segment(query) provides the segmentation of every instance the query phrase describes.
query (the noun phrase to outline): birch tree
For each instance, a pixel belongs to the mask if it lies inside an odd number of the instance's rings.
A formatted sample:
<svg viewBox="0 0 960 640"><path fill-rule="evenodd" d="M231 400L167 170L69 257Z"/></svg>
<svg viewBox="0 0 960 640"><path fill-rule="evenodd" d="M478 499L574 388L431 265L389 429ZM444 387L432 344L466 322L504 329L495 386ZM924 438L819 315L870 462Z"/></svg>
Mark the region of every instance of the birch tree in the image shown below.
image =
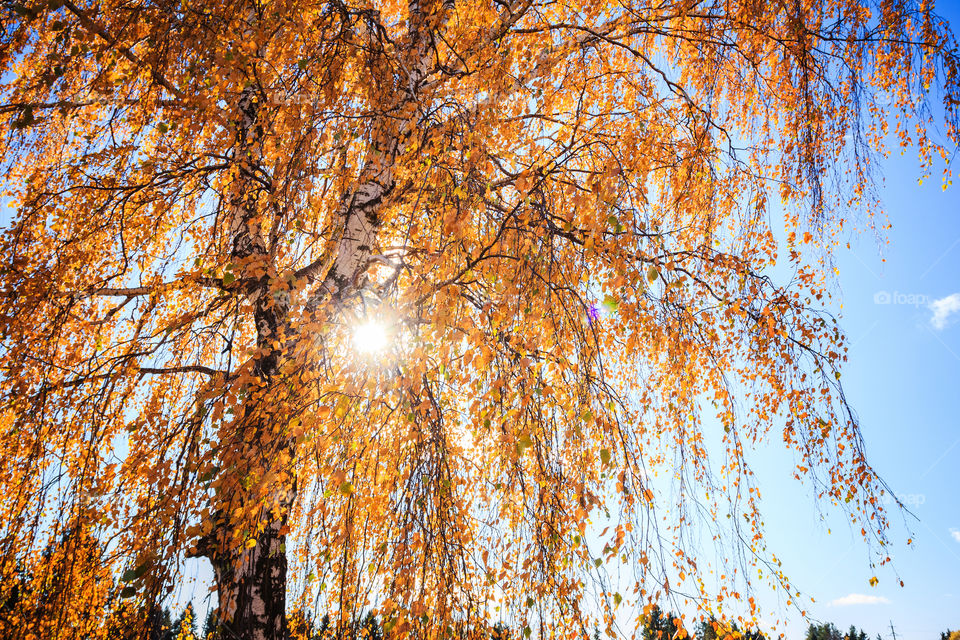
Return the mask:
<svg viewBox="0 0 960 640"><path fill-rule="evenodd" d="M201 3L127 0L4 1L0 26L0 155L6 209L0 268L0 597L10 638L92 638L144 623L136 612L170 597L188 562L210 563L223 638L288 638L287 614L324 610L339 629L374 608L389 637L481 637L499 619L528 636L587 638L596 623L609 630L628 605L641 614L666 598L680 598L703 619L757 618L754 589L770 583L793 602L799 595L765 542L750 454L770 443L792 451L796 476L852 520L881 566L888 560L884 485L865 458L858 425L839 384L846 338L829 312L833 253L852 228L884 227L869 168L888 147L913 145L929 169L956 146L958 97L955 41L928 1L863 2L431 0ZM17 571L29 571L34 583L9 600ZM43 554L68 532L86 544ZM70 587L42 591L67 574Z"/></svg>

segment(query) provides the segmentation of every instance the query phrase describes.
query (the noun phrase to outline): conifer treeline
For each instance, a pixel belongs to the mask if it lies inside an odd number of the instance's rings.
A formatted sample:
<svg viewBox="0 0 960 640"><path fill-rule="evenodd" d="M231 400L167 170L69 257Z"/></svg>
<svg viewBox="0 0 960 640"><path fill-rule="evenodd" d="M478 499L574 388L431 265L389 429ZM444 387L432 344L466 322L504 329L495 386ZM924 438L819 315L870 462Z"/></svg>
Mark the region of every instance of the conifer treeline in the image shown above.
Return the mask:
<svg viewBox="0 0 960 640"><path fill-rule="evenodd" d="M66 567L52 562L50 573L40 576L20 567L16 573L17 579L0 587L0 639L32 635L22 627L22 621L47 619L48 624L41 626L47 631L57 628L57 604L70 580L66 579ZM157 605L147 611L144 619L123 605L113 612L107 636L109 640L231 640L220 635L213 608L208 612L202 625L198 623L191 604L177 616L168 608ZM371 612L351 621L332 620L328 614L318 618L296 612L286 616L291 638L298 640L389 640L389 629L385 630L381 620ZM677 637L679 629L679 616L655 606L643 621L641 640L671 640ZM700 621L693 629L693 640L766 640L765 636L757 629L739 630L735 624L729 631L722 630L715 620ZM804 640L883 640L880 634L871 639L866 632L851 625L846 632L841 632L832 622L822 622L809 624ZM519 629L513 629L501 621L490 626L481 636L487 635L490 640L523 640L529 636ZM59 542L46 550L45 555L54 556L70 545L76 546L88 540L71 529ZM122 585L108 576L100 576L111 584L108 591L123 599ZM960 640L960 631L948 630L940 634L940 640ZM91 543L90 553L99 553L96 543ZM601 640L600 631L595 629L594 640ZM40 629L39 638L48 634Z"/></svg>

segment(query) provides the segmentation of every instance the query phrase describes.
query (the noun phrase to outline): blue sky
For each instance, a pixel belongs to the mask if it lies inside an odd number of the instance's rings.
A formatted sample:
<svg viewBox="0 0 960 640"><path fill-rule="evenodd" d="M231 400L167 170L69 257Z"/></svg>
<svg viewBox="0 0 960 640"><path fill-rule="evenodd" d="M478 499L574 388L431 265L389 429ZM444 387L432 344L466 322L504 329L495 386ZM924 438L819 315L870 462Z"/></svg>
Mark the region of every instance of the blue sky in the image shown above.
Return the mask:
<svg viewBox="0 0 960 640"><path fill-rule="evenodd" d="M823 518L809 490L788 479L783 457L772 454L754 465L764 495L763 506L771 549L783 559L785 571L803 592L817 601L807 609L813 618L834 623L843 630L853 623L875 637L892 640L891 624L898 640L939 640L940 631L960 628L960 384L960 183L943 191L937 165L931 179L918 184L921 171L914 149L902 156L896 153L878 166L883 180L878 186L892 228L879 240L867 234L850 236L850 249L839 249L836 309L851 346L842 379L849 399L859 416L870 462L916 517L893 514L893 566L873 570L858 530L854 532L838 513L827 510ZM786 638L801 640L808 622L787 610L769 594L762 594L760 600L787 617ZM960 2L940 1L937 10L960 32ZM872 588L868 579L876 574L880 582Z"/></svg>
<svg viewBox="0 0 960 640"><path fill-rule="evenodd" d="M804 593L817 600L808 610L814 618L833 622L843 629L854 623L872 635L891 639L891 621L899 640L938 640L940 631L960 628L960 496L957 475L960 458L960 220L960 194L956 186L943 192L938 175L919 186L920 167L912 150L905 156L894 156L882 163L882 198L892 226L885 243L868 234L850 236L851 249L839 249L836 308L850 345L849 360L842 373L848 397L860 419L870 461L916 517L893 515L893 567L871 570L863 541L838 514L828 511L823 519L809 490L789 480L781 458L773 453L756 463L771 547L783 560L786 572ZM797 614L789 615L788 638L801 638L807 623ZM874 588L867 582L875 572L881 582ZM905 544L912 533L914 545ZM767 594L768 606L776 601Z"/></svg>

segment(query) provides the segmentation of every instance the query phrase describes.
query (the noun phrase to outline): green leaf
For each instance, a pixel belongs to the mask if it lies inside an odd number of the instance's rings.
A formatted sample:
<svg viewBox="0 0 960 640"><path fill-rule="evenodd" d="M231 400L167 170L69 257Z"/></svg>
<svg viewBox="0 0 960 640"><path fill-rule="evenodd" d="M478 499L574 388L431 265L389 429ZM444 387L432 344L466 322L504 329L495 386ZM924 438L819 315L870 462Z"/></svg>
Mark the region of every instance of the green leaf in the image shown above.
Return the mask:
<svg viewBox="0 0 960 640"><path fill-rule="evenodd" d="M120 597L124 599L130 598L136 595L137 591L135 587L131 586L128 586L122 589L120 593Z"/></svg>
<svg viewBox="0 0 960 640"><path fill-rule="evenodd" d="M224 273L223 280L223 285L230 285L236 280L236 276L232 273L228 271Z"/></svg>
<svg viewBox="0 0 960 640"><path fill-rule="evenodd" d="M603 465L605 466L609 465L611 458L611 454L610 450L605 448L606 449L601 449L600 454L600 458Z"/></svg>
<svg viewBox="0 0 960 640"><path fill-rule="evenodd" d="M529 435L530 434L523 434L517 441L516 447L518 455L522 455L527 448L531 447L533 443Z"/></svg>
<svg viewBox="0 0 960 640"><path fill-rule="evenodd" d="M355 489L351 482L345 481L340 485L339 490L342 494L349 496L355 492Z"/></svg>
<svg viewBox="0 0 960 640"><path fill-rule="evenodd" d="M653 282L660 276L660 273L656 266L650 266L647 272L647 277L648 281Z"/></svg>
<svg viewBox="0 0 960 640"><path fill-rule="evenodd" d="M532 634L532 632L529 626L524 626L523 630L523 634L525 638L530 638Z"/></svg>
<svg viewBox="0 0 960 640"><path fill-rule="evenodd" d="M610 313L614 313L617 311L619 304L619 300L611 295L607 295L604 299L602 304L605 310Z"/></svg>
<svg viewBox="0 0 960 640"><path fill-rule="evenodd" d="M613 599L616 606L620 605L622 601L622 597L618 592L614 594Z"/></svg>
<svg viewBox="0 0 960 640"><path fill-rule="evenodd" d="M124 582L131 582L137 580L147 573L150 567L150 562L144 562L134 568L129 569L122 574L121 579Z"/></svg>

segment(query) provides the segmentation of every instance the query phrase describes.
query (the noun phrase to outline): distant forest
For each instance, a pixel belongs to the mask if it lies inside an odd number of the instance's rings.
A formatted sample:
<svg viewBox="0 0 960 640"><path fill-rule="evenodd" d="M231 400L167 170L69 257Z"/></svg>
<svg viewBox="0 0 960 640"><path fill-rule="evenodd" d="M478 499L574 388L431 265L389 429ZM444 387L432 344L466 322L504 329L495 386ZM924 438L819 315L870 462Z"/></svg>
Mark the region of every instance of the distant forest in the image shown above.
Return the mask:
<svg viewBox="0 0 960 640"><path fill-rule="evenodd" d="M338 630L327 614L317 620L296 616L288 621L293 634L312 640L387 640L390 634L384 630L379 618L370 612L359 620ZM218 632L216 621L211 611L202 625L198 625L192 613L190 606L176 618L167 608L158 614L151 616L147 640L224 640ZM809 625L803 640L891 640L880 634L871 638L865 631L853 625L843 632L830 622L818 622ZM643 622L642 640L672 640L678 632L678 626L673 622L680 617L655 607ZM512 629L501 621L490 628L490 640L519 640L526 635L520 629ZM714 621L701 621L693 629L693 640L725 640L725 636L718 634ZM755 629L740 630L734 624L734 632L739 635L737 640L768 640L763 633ZM940 634L940 640L960 640L960 630L955 631L947 630ZM593 640L600 640L601 636L599 630L594 630ZM128 640L119 636L117 640Z"/></svg>

